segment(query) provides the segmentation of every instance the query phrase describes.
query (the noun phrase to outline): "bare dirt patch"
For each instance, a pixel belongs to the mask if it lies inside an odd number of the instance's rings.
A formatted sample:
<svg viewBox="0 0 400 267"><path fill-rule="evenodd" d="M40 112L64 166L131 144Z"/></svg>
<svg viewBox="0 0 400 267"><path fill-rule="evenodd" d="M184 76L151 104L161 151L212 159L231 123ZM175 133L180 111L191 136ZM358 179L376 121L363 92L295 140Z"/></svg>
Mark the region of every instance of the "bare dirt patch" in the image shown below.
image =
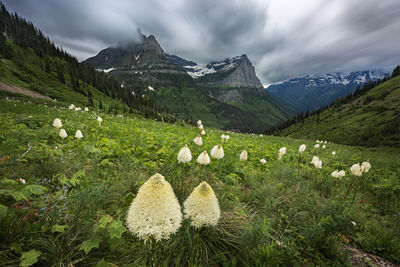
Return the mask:
<svg viewBox="0 0 400 267"><path fill-rule="evenodd" d="M351 257L350 260L353 266L362 267L368 267L372 266L377 267L398 267L399 265L394 264L378 256L367 253L357 248L348 245L344 245L342 249L346 251L346 250L350 252Z"/></svg>
<svg viewBox="0 0 400 267"><path fill-rule="evenodd" d="M44 99L51 100L52 100L50 97L46 96L40 94L27 89L25 89L15 86L5 84L1 82L0 83L0 90L3 91L7 91L7 92L23 94L31 97Z"/></svg>

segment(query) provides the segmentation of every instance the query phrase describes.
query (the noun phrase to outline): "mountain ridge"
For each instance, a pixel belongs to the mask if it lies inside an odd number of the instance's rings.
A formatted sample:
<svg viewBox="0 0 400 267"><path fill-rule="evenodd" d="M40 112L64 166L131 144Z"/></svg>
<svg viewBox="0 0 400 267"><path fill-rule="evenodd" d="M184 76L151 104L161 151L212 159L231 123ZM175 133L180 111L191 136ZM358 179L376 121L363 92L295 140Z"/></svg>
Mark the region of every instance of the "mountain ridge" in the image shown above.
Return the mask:
<svg viewBox="0 0 400 267"><path fill-rule="evenodd" d="M338 72L322 74L312 74L301 77L297 77L281 83L280 84L270 85L266 90L281 101L291 106L295 107L298 112L313 111L324 105L329 105L334 100L340 97L344 97L369 80L375 81L389 75L387 72L380 70L366 70L364 71L357 71L346 73Z"/></svg>

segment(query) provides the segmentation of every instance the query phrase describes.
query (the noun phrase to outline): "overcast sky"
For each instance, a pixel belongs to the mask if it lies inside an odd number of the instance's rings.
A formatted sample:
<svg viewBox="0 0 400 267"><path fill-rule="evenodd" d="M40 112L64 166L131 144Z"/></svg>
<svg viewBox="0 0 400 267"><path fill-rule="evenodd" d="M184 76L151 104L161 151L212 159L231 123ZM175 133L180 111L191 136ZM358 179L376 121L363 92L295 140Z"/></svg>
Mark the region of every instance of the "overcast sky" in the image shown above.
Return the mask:
<svg viewBox="0 0 400 267"><path fill-rule="evenodd" d="M153 34L165 51L199 63L221 60L246 53L255 66L257 74L263 83L274 83L306 74L373 69L391 70L400 63L400 0L222 0L39 0L3 0L6 8L31 21L55 42L80 60L95 55L102 49L121 41L137 39L137 27L146 35Z"/></svg>

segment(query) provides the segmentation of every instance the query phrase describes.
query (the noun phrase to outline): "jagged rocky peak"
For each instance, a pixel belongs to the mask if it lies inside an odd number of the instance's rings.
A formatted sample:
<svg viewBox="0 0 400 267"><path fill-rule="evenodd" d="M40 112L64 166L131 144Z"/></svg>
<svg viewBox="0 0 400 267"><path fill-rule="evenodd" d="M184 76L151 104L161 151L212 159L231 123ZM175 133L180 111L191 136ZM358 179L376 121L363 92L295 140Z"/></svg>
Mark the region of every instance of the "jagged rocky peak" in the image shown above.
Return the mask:
<svg viewBox="0 0 400 267"><path fill-rule="evenodd" d="M214 61L204 65L199 65L193 62L174 56L169 55L169 59L186 70L189 75L196 80L197 83L205 85L224 85L233 87L264 89L260 81L256 75L254 67L248 58L246 54L244 54L233 58L229 58L222 61Z"/></svg>
<svg viewBox="0 0 400 267"><path fill-rule="evenodd" d="M112 70L127 67L133 68L154 67L164 67L177 68L171 61L167 59L162 48L153 35L145 36L139 31L140 40L123 41L118 43L116 46L109 47L101 51L95 56L87 59L85 62L92 64L95 68L105 70Z"/></svg>

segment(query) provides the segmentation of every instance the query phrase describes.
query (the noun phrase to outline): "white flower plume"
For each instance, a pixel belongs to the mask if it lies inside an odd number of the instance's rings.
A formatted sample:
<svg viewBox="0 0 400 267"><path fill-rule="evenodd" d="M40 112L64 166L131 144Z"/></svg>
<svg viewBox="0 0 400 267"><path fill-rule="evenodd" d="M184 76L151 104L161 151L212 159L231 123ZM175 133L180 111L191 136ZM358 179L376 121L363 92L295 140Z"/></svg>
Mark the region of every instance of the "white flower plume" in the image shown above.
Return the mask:
<svg viewBox="0 0 400 267"><path fill-rule="evenodd" d="M142 185L132 202L129 209L126 220L129 231L141 239L146 241L151 237L158 241L164 239L168 239L170 235L176 232L179 228L181 224L182 218L181 208L171 186L162 175L157 173Z"/></svg>
<svg viewBox="0 0 400 267"><path fill-rule="evenodd" d="M219 205L218 200L213 190L209 184L205 182L203 182L196 187L185 201L184 204L184 217L191 220L191 225L197 228L205 226L216 226L220 217L220 209Z"/></svg>

